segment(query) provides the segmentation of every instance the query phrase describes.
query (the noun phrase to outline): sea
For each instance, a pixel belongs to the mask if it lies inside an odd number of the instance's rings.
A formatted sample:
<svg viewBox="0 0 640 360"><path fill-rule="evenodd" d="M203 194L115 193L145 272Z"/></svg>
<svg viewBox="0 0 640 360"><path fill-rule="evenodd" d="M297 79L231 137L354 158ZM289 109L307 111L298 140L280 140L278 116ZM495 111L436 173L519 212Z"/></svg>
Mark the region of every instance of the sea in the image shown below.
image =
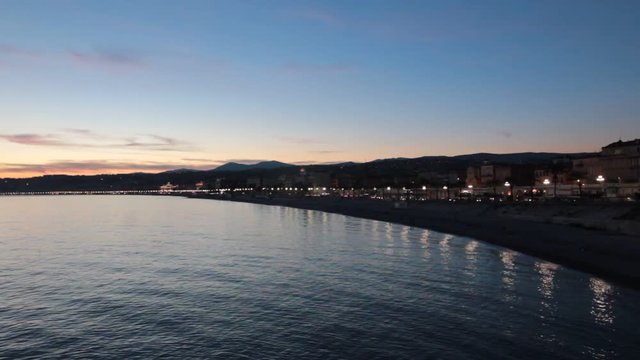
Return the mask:
<svg viewBox="0 0 640 360"><path fill-rule="evenodd" d="M640 357L640 292L557 264L474 239L419 228L328 213L275 206L164 196L84 196L0 196L0 359L148 359L152 358L263 359L632 359Z"/></svg>

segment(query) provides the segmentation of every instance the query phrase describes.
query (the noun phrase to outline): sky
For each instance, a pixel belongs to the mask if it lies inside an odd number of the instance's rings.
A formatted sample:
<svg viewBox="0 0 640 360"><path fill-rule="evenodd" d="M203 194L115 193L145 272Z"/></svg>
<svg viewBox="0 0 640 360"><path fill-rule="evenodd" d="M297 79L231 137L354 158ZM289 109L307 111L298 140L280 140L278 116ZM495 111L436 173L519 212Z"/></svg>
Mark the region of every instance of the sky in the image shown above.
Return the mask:
<svg viewBox="0 0 640 360"><path fill-rule="evenodd" d="M36 0L0 0L0 177L23 177L58 173L75 174L155 172L178 168L210 169L228 161L249 162L272 160L303 164L487 152L593 152L616 140L640 138L640 1L564 0L403 1L399 0L279 1Z"/></svg>

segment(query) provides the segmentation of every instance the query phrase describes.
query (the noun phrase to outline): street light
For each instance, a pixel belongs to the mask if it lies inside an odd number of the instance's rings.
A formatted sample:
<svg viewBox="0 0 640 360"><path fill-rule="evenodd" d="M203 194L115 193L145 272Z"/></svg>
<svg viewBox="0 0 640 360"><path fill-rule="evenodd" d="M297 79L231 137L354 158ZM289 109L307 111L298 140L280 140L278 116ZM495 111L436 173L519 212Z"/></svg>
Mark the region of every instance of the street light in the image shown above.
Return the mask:
<svg viewBox="0 0 640 360"><path fill-rule="evenodd" d="M580 179L577 179L576 181L578 184L579 194L579 198L582 198L582 188L583 184Z"/></svg>
<svg viewBox="0 0 640 360"><path fill-rule="evenodd" d="M603 175L598 175L596 179L596 181L600 183L601 184L603 195L604 193L604 185L605 179Z"/></svg>
<svg viewBox="0 0 640 360"><path fill-rule="evenodd" d="M504 186L508 188L509 190L508 195L511 201L512 199L513 201L513 189L512 185L509 181L505 181Z"/></svg>
<svg viewBox="0 0 640 360"><path fill-rule="evenodd" d="M544 179L543 183L544 185L548 185L550 184L550 180L548 179Z"/></svg>

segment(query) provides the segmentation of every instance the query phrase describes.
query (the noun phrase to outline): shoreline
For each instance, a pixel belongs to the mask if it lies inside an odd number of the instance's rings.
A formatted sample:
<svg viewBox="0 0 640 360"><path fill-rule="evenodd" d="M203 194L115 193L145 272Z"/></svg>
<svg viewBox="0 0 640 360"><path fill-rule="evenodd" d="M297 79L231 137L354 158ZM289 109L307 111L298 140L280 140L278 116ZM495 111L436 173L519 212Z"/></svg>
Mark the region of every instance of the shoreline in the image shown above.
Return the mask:
<svg viewBox="0 0 640 360"><path fill-rule="evenodd" d="M536 257L554 262L566 267L589 273L620 284L640 289L640 237L636 233L639 222L634 220L621 220L627 227L621 228L616 217L620 212L599 209L572 217L559 217L549 213L548 209L574 210L570 204L554 204L542 209L534 205L457 203L443 202L396 202L362 199L318 198L267 198L244 196L229 198L218 196L187 195L188 198L229 201L321 211L368 219L395 223L467 237L508 248ZM603 213L599 222L602 226L594 226L593 213L598 214L597 210ZM623 207L635 214L639 210L636 205ZM555 217L561 220L554 224Z"/></svg>

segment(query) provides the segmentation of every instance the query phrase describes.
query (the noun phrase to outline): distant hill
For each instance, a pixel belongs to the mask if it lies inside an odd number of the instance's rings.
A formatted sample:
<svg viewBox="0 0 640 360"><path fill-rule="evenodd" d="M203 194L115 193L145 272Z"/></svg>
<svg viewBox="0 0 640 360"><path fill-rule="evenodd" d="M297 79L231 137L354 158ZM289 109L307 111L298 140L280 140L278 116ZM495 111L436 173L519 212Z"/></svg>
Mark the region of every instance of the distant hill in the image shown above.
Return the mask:
<svg viewBox="0 0 640 360"><path fill-rule="evenodd" d="M590 153L574 153L570 154L560 153L532 152L526 152L522 153L501 154L483 153L479 153L454 156L455 159L473 163L491 162L496 163L523 164L534 164L548 162L555 158L564 157L569 157L574 158L594 155Z"/></svg>
<svg viewBox="0 0 640 360"><path fill-rule="evenodd" d="M198 172L199 170L185 168L182 168L178 169L166 171L159 173L160 174L182 174L189 173Z"/></svg>
<svg viewBox="0 0 640 360"><path fill-rule="evenodd" d="M225 164L218 167L213 170L215 172L233 172L251 170L268 170L295 166L281 162L277 161L263 161L255 164L243 164L235 162L230 162Z"/></svg>
<svg viewBox="0 0 640 360"><path fill-rule="evenodd" d="M362 163L344 162L336 164L325 164L293 165L277 161L265 161L252 164L245 164L230 162L211 170L204 171L182 168L154 174L146 173L115 174L109 175L49 175L23 179L1 179L0 184L0 192L27 191L94 190L122 190L155 189L168 182L178 185L182 188L194 187L196 183L201 181L207 184L223 183L228 187L240 187L245 186L249 177L269 178L273 179L283 175L293 176L303 168L309 173L327 173L336 178L351 179L358 186L375 186L379 183L401 182L431 172L443 174L457 173L463 179L468 166L479 166L486 162L498 164L522 164L532 166L547 166L555 158L575 158L593 156L592 153L528 153L501 154L481 153L453 156L427 156L415 158L399 158L383 159Z"/></svg>

